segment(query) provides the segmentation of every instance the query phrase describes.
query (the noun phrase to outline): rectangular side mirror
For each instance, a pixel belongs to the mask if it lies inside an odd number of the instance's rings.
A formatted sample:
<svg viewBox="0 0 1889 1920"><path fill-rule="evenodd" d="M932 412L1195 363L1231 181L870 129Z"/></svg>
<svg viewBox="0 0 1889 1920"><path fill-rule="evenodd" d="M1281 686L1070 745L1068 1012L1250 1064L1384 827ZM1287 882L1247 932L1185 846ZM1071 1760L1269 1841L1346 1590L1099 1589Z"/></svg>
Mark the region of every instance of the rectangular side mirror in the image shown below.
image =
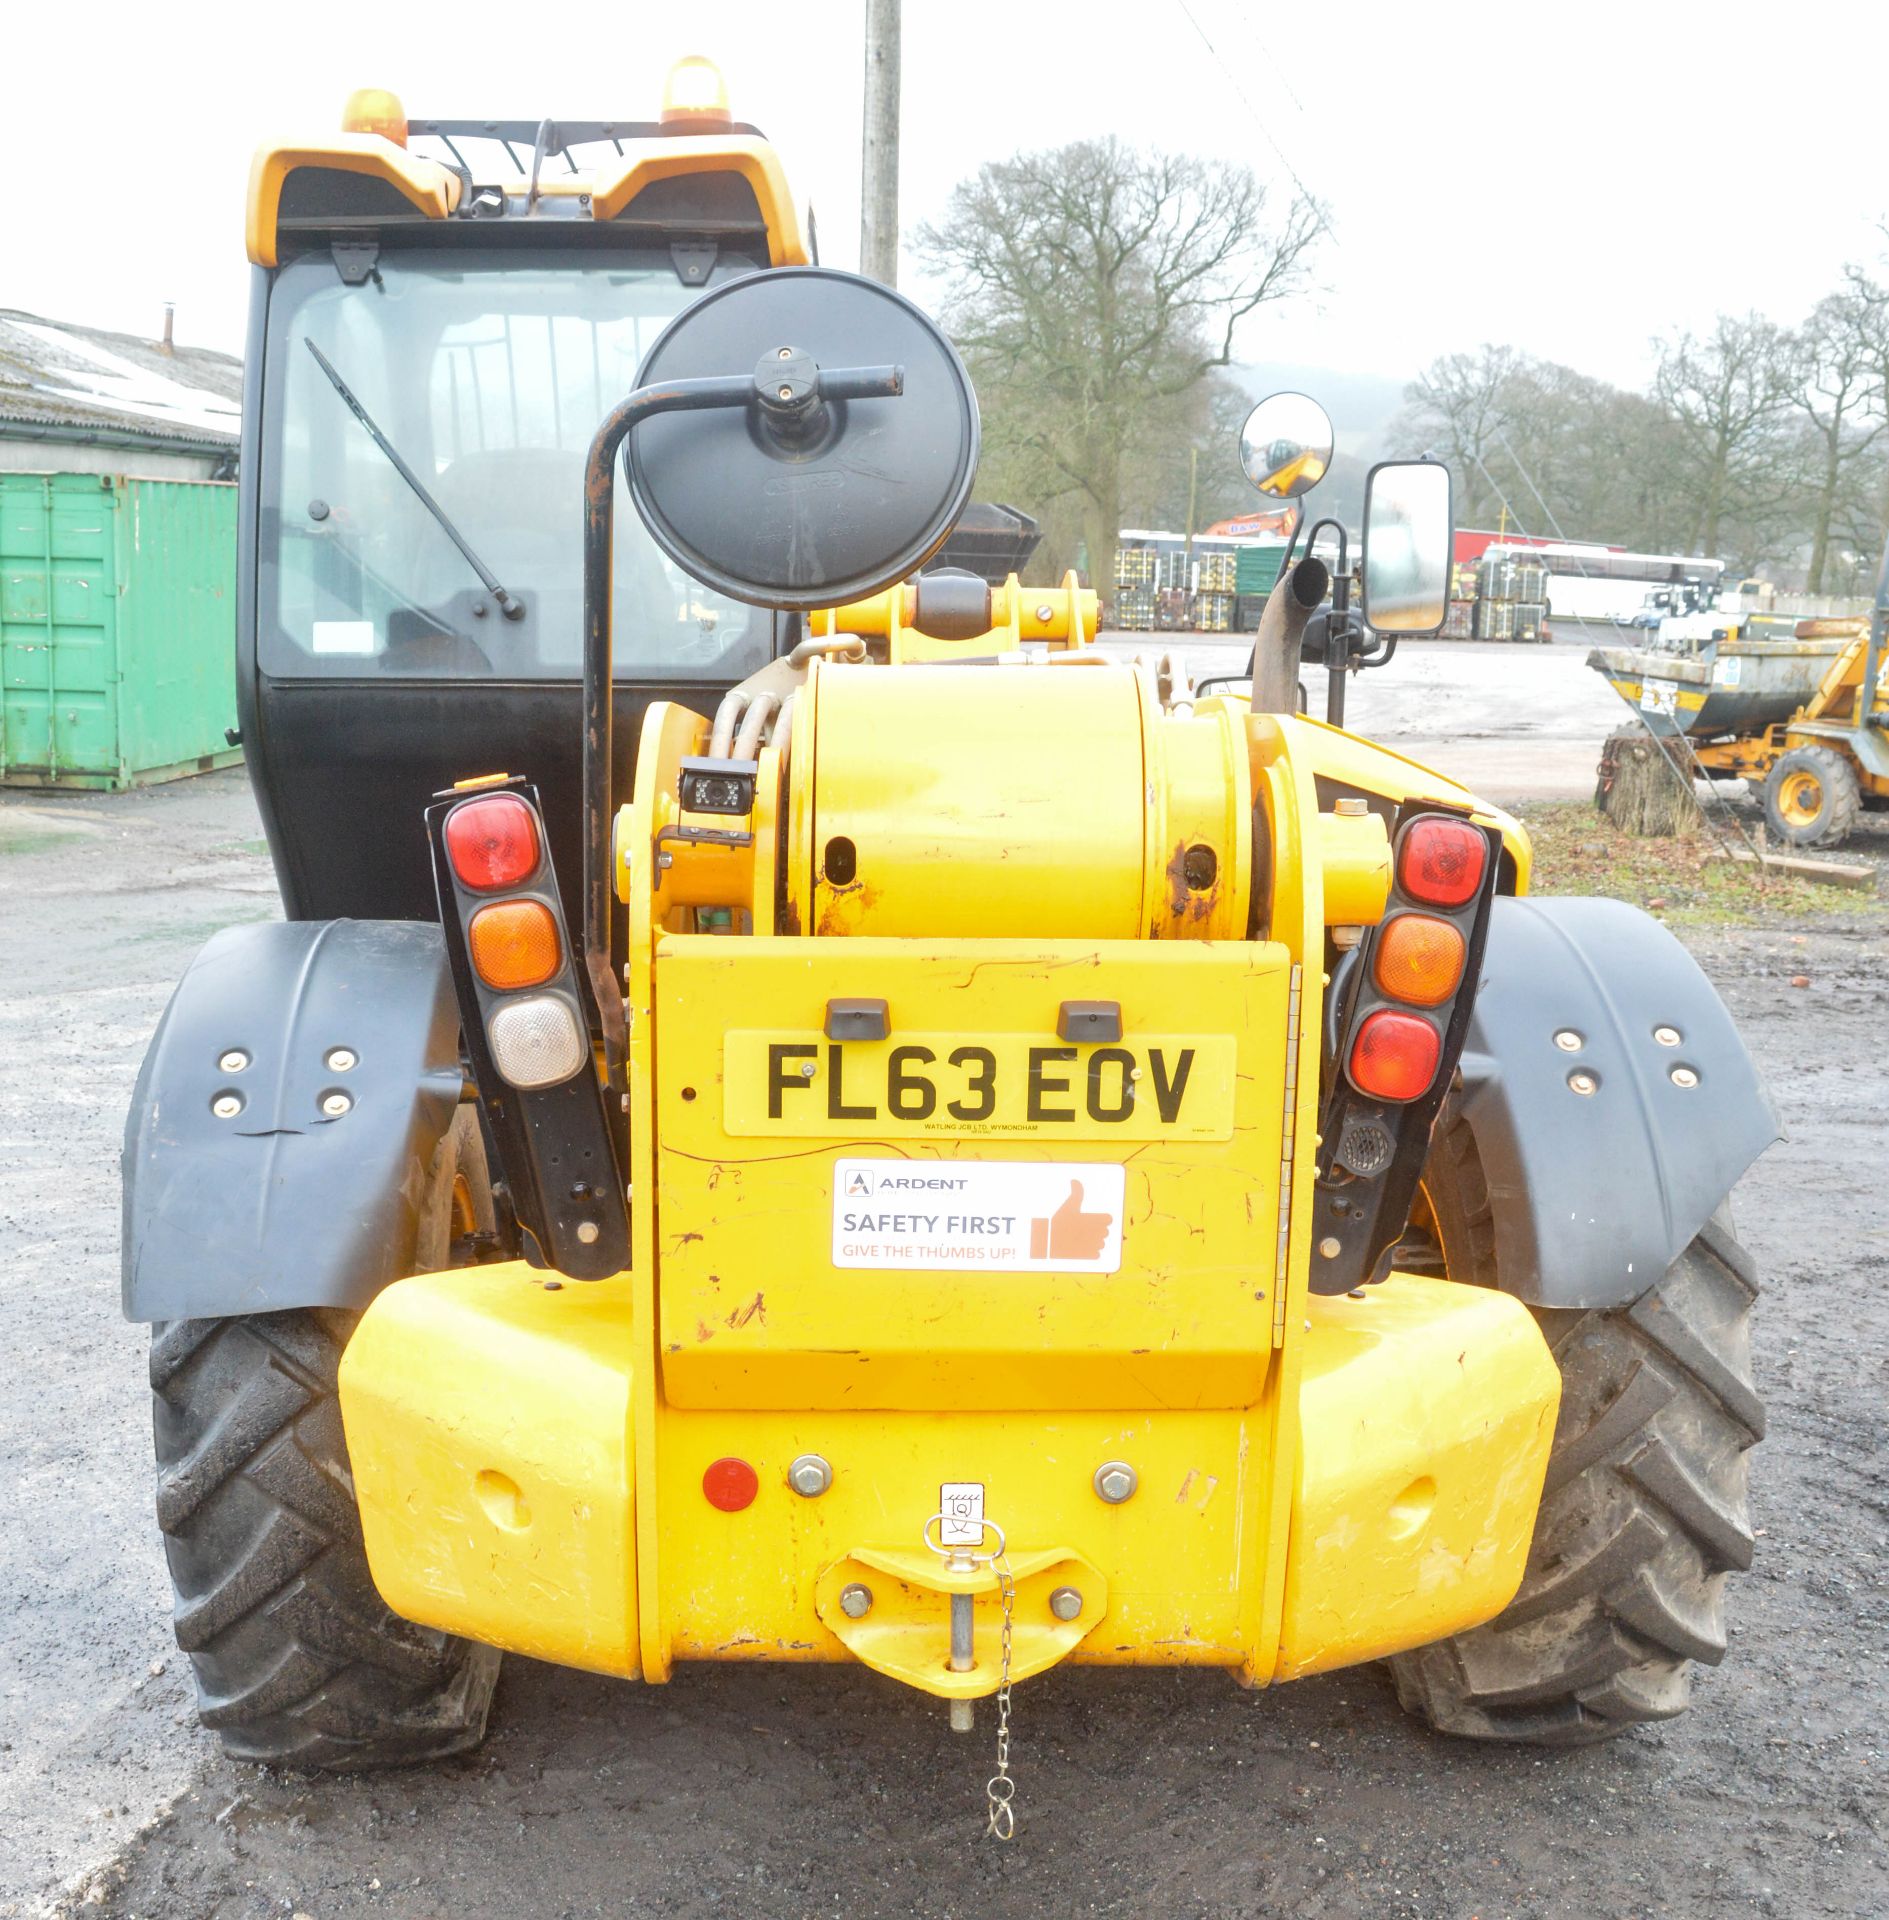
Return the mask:
<svg viewBox="0 0 1889 1920"><path fill-rule="evenodd" d="M1382 462L1371 470L1366 482L1362 575L1362 606L1365 623L1375 631L1401 635L1433 635L1446 619L1453 540L1452 486L1449 469L1438 461Z"/></svg>

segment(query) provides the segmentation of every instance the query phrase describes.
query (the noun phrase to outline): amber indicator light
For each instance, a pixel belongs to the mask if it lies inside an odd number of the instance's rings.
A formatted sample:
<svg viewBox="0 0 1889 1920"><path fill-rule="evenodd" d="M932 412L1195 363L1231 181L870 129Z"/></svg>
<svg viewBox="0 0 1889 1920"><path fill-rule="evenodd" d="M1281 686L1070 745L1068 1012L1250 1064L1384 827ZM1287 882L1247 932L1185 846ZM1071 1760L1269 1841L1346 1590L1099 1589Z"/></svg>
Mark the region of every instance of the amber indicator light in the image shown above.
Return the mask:
<svg viewBox="0 0 1889 1920"><path fill-rule="evenodd" d="M1443 1004L1456 990L1463 974L1466 950L1463 934L1453 923L1428 915L1408 913L1399 915L1387 923L1379 936L1374 966L1374 982L1384 995L1419 1007L1432 1008Z"/></svg>
<svg viewBox="0 0 1889 1920"><path fill-rule="evenodd" d="M556 922L548 907L539 901L529 899L501 902L479 909L470 923L468 938L472 962L481 979L490 987L504 991L541 985L552 977L560 967L562 956Z"/></svg>

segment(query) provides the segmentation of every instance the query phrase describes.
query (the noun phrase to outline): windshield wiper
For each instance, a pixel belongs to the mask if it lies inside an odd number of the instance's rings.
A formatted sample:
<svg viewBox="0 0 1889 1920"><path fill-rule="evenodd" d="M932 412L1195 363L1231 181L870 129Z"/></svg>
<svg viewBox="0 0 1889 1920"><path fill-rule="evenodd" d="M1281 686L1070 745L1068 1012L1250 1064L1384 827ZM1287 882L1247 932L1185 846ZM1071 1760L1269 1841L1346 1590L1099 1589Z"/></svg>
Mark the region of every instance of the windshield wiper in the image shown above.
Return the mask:
<svg viewBox="0 0 1889 1920"><path fill-rule="evenodd" d="M507 618L515 620L523 618L525 607L503 587L477 555L437 501L378 426L335 367L307 335L304 343L341 399L428 512L461 553Z"/></svg>

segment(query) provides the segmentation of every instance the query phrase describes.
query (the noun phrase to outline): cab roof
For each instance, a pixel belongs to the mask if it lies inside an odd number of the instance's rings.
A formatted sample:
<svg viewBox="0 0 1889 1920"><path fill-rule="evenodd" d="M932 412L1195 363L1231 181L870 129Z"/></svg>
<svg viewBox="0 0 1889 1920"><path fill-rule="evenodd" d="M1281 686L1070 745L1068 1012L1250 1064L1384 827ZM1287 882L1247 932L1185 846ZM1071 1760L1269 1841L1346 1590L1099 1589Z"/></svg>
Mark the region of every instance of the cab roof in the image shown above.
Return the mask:
<svg viewBox="0 0 1889 1920"><path fill-rule="evenodd" d="M810 255L777 153L759 130L741 123L563 122L559 121L415 119L406 122L406 145L380 132L338 132L262 146L251 163L246 224L247 256L258 266L273 267L297 253L336 243L420 237L466 243L521 237L623 244L746 243L774 266L808 264Z"/></svg>

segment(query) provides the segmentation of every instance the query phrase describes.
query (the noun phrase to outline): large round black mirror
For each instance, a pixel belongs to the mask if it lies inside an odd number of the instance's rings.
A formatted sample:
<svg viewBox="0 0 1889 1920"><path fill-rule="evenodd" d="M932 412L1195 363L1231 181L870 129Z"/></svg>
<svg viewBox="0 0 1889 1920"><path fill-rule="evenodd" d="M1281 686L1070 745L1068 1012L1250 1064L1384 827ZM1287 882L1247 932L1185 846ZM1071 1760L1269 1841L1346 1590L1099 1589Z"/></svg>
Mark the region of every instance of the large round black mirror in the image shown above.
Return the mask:
<svg viewBox="0 0 1889 1920"><path fill-rule="evenodd" d="M786 268L757 272L712 289L683 311L653 344L638 374L640 389L695 379L754 375L764 401L774 399L760 373L764 361L782 366L779 410L763 404L655 414L629 435L625 457L632 499L658 546L695 579L734 598L763 606L803 610L861 599L911 575L944 543L966 501L977 465L979 434L976 398L955 350L934 322L909 300L876 282L827 268ZM903 372L899 394L802 402L818 371L892 367Z"/></svg>

